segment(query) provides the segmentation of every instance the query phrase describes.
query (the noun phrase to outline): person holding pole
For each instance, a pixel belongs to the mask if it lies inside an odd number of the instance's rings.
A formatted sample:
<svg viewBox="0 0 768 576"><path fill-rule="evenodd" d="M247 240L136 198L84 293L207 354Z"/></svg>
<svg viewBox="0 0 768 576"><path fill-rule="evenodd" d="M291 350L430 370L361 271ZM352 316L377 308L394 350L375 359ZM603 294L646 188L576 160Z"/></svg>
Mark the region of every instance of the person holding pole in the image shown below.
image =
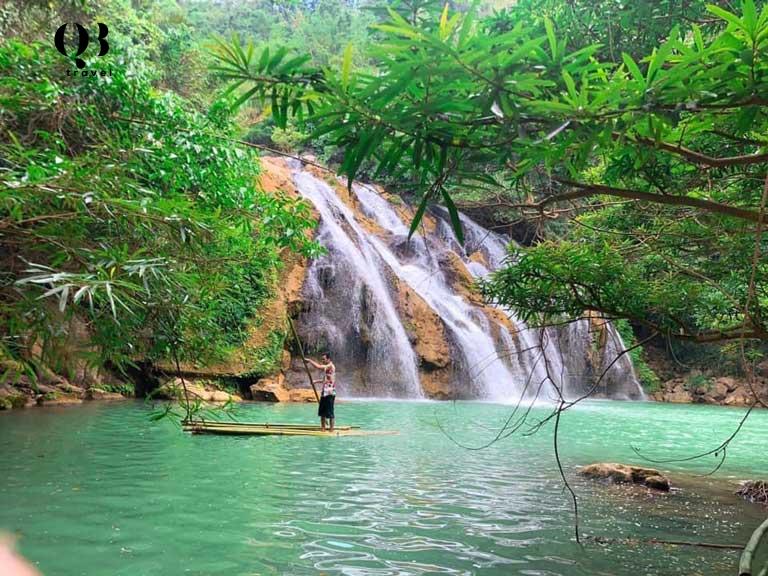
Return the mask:
<svg viewBox="0 0 768 576"><path fill-rule="evenodd" d="M324 375L323 379L314 381L314 383L322 383L322 390L319 402L318 416L321 418L321 430L326 432L326 420L329 424L329 431L333 433L335 418L334 412L335 390L335 366L332 361L329 353L325 352L322 356L322 364L308 358L307 361L316 368L323 371Z"/></svg>

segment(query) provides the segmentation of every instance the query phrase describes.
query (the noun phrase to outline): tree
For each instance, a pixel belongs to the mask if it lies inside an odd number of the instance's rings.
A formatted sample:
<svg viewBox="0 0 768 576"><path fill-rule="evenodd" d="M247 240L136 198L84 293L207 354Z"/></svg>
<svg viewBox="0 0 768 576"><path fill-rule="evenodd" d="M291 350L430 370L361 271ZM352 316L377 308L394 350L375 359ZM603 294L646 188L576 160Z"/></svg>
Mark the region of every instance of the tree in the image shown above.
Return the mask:
<svg viewBox="0 0 768 576"><path fill-rule="evenodd" d="M308 205L299 200L263 192L256 186L259 164L252 151L237 144L230 99L217 99L203 112L196 112L188 101L170 92L158 92L153 83L160 75L134 41L116 26L108 54L98 61L113 73L69 79L64 71L72 67L50 44L6 40L0 47L0 157L0 360L5 368L23 363L32 377L43 368L68 369L58 364L57 348L67 337L71 319L76 319L87 334L82 343L88 364L121 368L140 360L208 361L224 358L247 337L247 328L270 293L284 249L313 254L317 248L304 233L313 226ZM128 9L120 2L98 8L119 11ZM150 25L151 33L164 34Z"/></svg>

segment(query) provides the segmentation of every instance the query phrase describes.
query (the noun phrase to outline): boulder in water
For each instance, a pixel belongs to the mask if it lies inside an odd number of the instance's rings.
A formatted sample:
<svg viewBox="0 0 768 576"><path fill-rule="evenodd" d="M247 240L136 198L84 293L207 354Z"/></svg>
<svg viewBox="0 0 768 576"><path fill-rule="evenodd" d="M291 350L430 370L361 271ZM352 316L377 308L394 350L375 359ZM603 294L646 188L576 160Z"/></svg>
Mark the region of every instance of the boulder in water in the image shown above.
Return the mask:
<svg viewBox="0 0 768 576"><path fill-rule="evenodd" d="M306 403L311 403L316 402L315 394L313 390L304 388L299 389L293 389L289 390L289 398L291 402Z"/></svg>
<svg viewBox="0 0 768 576"><path fill-rule="evenodd" d="M206 388L202 383L190 381L186 381L186 389L191 402L197 399L207 402L222 403L230 401L237 402L242 401L239 396L220 390ZM153 395L156 398L178 400L182 400L185 394L184 385L179 377L164 384L157 389Z"/></svg>
<svg viewBox="0 0 768 576"><path fill-rule="evenodd" d="M256 401L269 402L290 402L305 403L316 402L315 392L310 388L288 388L285 384L285 377L280 373L276 378L261 378L254 384L250 386L251 398Z"/></svg>
<svg viewBox="0 0 768 576"><path fill-rule="evenodd" d="M666 492L670 490L670 484L668 478L662 475L654 475L646 478L644 482L645 486L653 489L662 491Z"/></svg>
<svg viewBox="0 0 768 576"><path fill-rule="evenodd" d="M580 468L579 473L584 476L597 479L605 479L615 483L639 484L660 491L669 491L670 485L668 478L656 469L642 467L617 463L596 463Z"/></svg>
<svg viewBox="0 0 768 576"><path fill-rule="evenodd" d="M685 390L678 390L680 391L675 391L668 394L664 397L664 401L672 403L689 403L693 402L693 395L689 391Z"/></svg>
<svg viewBox="0 0 768 576"><path fill-rule="evenodd" d="M290 396L288 391L277 379L269 378L261 378L254 384L250 386L251 398L256 401L269 402L285 402L290 401Z"/></svg>

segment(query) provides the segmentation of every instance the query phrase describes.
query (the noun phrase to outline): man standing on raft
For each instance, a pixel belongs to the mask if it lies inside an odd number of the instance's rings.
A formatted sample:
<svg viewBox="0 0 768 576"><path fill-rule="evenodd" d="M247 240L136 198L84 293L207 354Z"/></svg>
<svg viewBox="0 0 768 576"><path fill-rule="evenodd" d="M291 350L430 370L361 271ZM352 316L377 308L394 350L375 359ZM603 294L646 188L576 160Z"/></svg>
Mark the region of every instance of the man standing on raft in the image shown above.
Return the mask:
<svg viewBox="0 0 768 576"><path fill-rule="evenodd" d="M322 391L319 404L318 415L321 419L321 430L326 431L326 419L328 419L330 426L329 431L333 433L335 417L334 415L335 387L335 366L331 360L329 353L325 352L322 356L322 364L318 363L311 359L307 359L314 367L324 371L324 379L315 381L315 383L322 383Z"/></svg>

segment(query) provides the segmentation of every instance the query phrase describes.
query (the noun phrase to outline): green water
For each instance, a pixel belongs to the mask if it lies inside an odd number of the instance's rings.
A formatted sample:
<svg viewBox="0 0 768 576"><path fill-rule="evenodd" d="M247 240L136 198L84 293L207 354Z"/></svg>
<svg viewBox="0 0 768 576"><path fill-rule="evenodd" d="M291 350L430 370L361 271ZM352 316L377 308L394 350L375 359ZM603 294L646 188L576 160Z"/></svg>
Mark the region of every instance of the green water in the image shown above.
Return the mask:
<svg viewBox="0 0 768 576"><path fill-rule="evenodd" d="M490 439L510 412L509 406L475 403L346 402L336 407L340 421L375 429L402 429L400 436L332 438L226 437L185 435L170 422L152 423L142 402L128 402L56 409L33 409L0 415L0 529L17 534L20 550L48 576L331 574L370 576L418 574L513 574L538 575L735 574L736 552L641 544L588 544L582 548L572 542L572 510L559 482L551 447L551 427L531 437L514 436L484 450L460 449L435 424L449 426L458 441L476 446ZM715 459L666 466L679 490L664 496L573 479L579 498L583 534L615 538L666 538L744 543L764 512L731 496L734 480L768 476L765 436L768 412L755 412L730 449L725 466L711 479L695 479L688 473L706 471ZM658 457L683 456L712 447L733 430L744 411L717 407L593 401L565 414L561 426L563 459L569 474L580 464L604 459L641 463L631 445ZM253 405L242 407L242 418L279 422L312 420L313 405Z"/></svg>

